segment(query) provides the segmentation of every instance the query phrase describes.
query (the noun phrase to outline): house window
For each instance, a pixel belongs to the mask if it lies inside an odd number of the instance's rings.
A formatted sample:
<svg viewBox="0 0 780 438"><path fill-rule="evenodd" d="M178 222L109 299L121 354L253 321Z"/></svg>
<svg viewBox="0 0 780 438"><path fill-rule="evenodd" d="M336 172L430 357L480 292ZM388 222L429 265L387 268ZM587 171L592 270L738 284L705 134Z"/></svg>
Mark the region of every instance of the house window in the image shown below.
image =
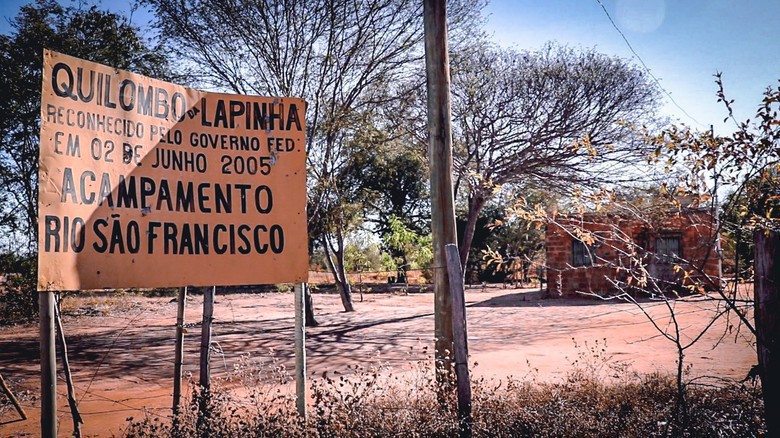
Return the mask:
<svg viewBox="0 0 780 438"><path fill-rule="evenodd" d="M682 257L681 246L681 240L680 236L672 235L667 235L665 236L656 237L656 253L657 257L660 262L671 263Z"/></svg>
<svg viewBox="0 0 780 438"><path fill-rule="evenodd" d="M583 242L579 240L573 240L572 245L572 266L576 267L581 266L592 266L594 257L595 247L587 245Z"/></svg>

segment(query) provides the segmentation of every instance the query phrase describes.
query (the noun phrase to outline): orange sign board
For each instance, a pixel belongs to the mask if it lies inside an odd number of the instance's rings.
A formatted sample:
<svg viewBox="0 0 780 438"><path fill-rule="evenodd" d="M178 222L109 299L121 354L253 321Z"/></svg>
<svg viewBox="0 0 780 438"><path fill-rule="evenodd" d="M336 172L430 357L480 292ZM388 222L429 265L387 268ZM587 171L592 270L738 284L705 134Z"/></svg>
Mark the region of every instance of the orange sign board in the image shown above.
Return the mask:
<svg viewBox="0 0 780 438"><path fill-rule="evenodd" d="M39 187L39 290L73 290L106 288L229 285L306 282L308 269L305 154L305 103L300 99L221 94L203 92L45 50L41 118Z"/></svg>

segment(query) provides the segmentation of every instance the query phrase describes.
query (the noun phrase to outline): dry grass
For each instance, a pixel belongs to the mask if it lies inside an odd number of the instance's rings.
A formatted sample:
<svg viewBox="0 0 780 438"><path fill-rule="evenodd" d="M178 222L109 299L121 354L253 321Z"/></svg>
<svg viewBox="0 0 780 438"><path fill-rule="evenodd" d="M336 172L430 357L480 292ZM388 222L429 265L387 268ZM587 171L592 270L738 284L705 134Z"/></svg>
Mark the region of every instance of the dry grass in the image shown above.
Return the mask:
<svg viewBox="0 0 780 438"><path fill-rule="evenodd" d="M65 296L61 301L61 310L64 315L79 316L103 316L128 310L138 305L137 300L134 295L122 293L113 292L109 294L94 294L89 292Z"/></svg>
<svg viewBox="0 0 780 438"><path fill-rule="evenodd" d="M760 390L754 386L720 382L719 386L687 385L687 415L681 420L675 409L676 386L673 377L659 374L641 375L632 372L627 364L615 361L606 352L606 345L597 342L581 348L582 354L570 360L572 368L568 378L560 383L540 383L533 379L479 380L473 382L473 435L477 437L652 437L656 436L725 437L761 436L764 432ZM414 372L395 375L388 368L352 366L349 374L324 374L314 381L308 421L300 421L296 413L294 396L282 390L289 381L286 370L276 362L265 364L251 361L247 356L226 381L221 382L212 390L207 419L198 414L198 394L193 395L191 407L180 415L177 427L165 419L149 417L138 420L130 419L124 437L197 437L207 430L212 437L273 436L346 437L450 437L459 435L454 394L437 395L437 381L428 363L420 363Z"/></svg>

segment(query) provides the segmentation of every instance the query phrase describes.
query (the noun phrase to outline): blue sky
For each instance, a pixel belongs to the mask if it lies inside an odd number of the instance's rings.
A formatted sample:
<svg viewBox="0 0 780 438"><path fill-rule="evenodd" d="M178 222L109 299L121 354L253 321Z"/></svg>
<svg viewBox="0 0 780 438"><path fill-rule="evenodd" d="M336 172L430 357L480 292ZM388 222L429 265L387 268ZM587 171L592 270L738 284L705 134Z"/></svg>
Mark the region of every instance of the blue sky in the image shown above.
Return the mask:
<svg viewBox="0 0 780 438"><path fill-rule="evenodd" d="M601 0L608 12L652 73L680 106L700 124L688 117L665 97L664 113L697 129L706 129L711 123L717 132L727 133L734 130L733 122L722 124L727 111L717 100L713 73L722 72L727 95L735 101L735 116L742 121L753 116L767 86L776 85L780 75L780 43L777 38L777 18L780 14L780 0ZM595 48L599 52L631 59L638 62L612 24L597 0L492 0L487 9L488 30L501 45L535 50L551 39L573 47Z"/></svg>
<svg viewBox="0 0 780 438"><path fill-rule="evenodd" d="M776 17L780 16L780 0L601 0L612 18L650 70L681 108L692 117L687 116L666 97L662 112L675 120L703 130L713 124L717 132L727 133L735 129L732 123L722 123L727 112L717 101L713 73L722 71L727 93L735 102L736 115L740 121L752 117L767 86L776 85L780 75L780 47L776 35ZM627 58L639 63L612 24L597 0L492 0L486 10L488 31L496 42L504 46L533 50L552 40L574 47L593 48L600 52ZM16 15L19 6L29 2L21 0L0 0L0 33L9 32L8 20ZM102 0L102 6L129 14L132 0ZM137 10L132 17L135 24L143 28L148 24L148 15ZM62 0L63 4L79 5L76 0Z"/></svg>

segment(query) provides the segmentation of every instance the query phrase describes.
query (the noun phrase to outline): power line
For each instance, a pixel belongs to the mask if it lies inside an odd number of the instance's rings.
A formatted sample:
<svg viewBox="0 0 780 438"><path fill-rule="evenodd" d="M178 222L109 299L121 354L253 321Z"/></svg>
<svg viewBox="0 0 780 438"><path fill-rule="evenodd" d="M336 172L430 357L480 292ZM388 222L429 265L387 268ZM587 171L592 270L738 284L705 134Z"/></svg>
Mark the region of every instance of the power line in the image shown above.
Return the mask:
<svg viewBox="0 0 780 438"><path fill-rule="evenodd" d="M708 127L697 120L678 104L668 91L663 87L657 77L653 74L640 56L634 49L623 32L622 31L611 16L601 0L595 0L601 7L607 17L612 25L619 34L633 55L640 63L647 73L669 99L684 115L697 124L703 127L708 128Z"/></svg>

